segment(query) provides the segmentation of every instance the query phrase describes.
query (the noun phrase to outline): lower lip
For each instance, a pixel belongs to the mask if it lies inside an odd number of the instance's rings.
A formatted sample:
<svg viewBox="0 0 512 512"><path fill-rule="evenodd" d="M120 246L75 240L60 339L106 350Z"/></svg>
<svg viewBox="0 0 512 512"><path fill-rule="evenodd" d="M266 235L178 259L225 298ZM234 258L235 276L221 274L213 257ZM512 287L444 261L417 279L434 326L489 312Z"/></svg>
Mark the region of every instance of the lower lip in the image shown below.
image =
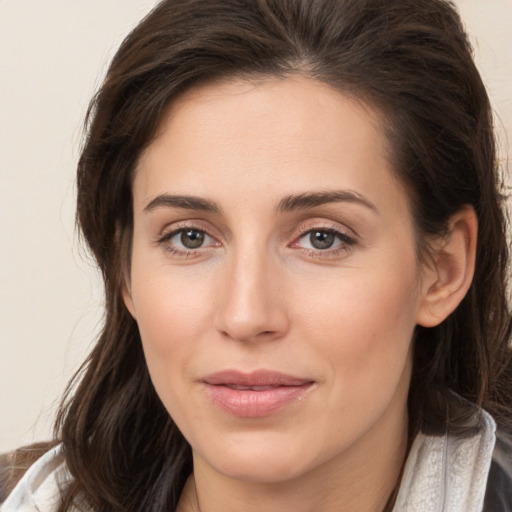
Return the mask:
<svg viewBox="0 0 512 512"><path fill-rule="evenodd" d="M267 416L278 411L287 405L302 398L307 392L312 387L313 383L304 383L306 384L294 386L278 386L263 390L246 390L234 389L226 386L205 384L206 392L215 404L225 411L237 417L251 418L255 418Z"/></svg>

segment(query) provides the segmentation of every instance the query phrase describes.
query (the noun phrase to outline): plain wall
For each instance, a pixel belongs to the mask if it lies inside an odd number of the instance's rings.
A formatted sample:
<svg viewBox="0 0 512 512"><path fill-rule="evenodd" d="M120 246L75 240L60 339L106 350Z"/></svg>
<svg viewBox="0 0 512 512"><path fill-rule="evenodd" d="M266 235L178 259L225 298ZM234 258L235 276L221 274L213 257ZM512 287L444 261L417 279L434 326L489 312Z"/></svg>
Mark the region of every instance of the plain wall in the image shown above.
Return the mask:
<svg viewBox="0 0 512 512"><path fill-rule="evenodd" d="M74 173L82 135L81 126L89 100L102 78L108 61L123 38L139 19L157 3L152 0L0 0L0 381L0 452L37 440L49 439L56 404L69 378L78 367L94 339L101 321L101 284L93 265L77 241L74 225ZM506 158L505 132L512 133L512 0L458 0L458 4L474 41L477 60L501 120L502 157Z"/></svg>

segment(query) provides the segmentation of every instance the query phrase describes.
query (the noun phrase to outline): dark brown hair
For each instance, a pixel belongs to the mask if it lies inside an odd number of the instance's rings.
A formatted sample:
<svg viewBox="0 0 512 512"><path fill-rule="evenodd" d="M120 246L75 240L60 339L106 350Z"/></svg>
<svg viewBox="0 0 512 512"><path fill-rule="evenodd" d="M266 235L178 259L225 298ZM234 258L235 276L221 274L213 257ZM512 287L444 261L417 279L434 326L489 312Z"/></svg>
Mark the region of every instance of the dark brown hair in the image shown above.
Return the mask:
<svg viewBox="0 0 512 512"><path fill-rule="evenodd" d="M121 293L130 246L133 221L131 184L138 157L151 140L166 108L181 92L199 83L242 76L247 78L299 74L327 83L378 108L392 151L391 157L398 176L409 191L420 242L429 234L443 234L449 217L465 205L473 205L479 219L476 273L471 288L457 310L437 328L417 328L414 343L414 367L409 404L411 424L427 430L444 418L450 389L491 412L499 422L509 420L511 407L510 319L505 288L508 255L490 105L459 18L449 1L435 0L166 0L159 4L123 42L90 108L86 128L87 135L78 167L78 223L104 277L106 296L106 313L102 334L68 391L57 421L57 436L62 440L67 464L75 479L63 491L62 511L84 502L97 510L151 511L174 510L191 467L191 449L157 397L146 367L137 325L124 306Z"/></svg>

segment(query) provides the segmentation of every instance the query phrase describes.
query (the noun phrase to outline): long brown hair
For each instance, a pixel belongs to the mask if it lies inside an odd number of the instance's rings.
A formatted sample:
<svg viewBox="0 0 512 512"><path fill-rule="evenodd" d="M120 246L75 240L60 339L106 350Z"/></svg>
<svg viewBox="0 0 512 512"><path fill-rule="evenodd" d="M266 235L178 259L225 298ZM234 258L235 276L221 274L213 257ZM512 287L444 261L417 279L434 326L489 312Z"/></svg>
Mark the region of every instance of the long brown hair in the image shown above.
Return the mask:
<svg viewBox="0 0 512 512"><path fill-rule="evenodd" d="M479 222L476 273L469 292L457 310L437 328L417 328L414 343L414 366L409 405L412 426L427 429L445 417L450 389L491 412L503 424L511 415L512 366L509 339L511 324L505 289L508 253L490 106L487 94L472 59L471 51L458 15L449 1L433 0L163 0L125 40L113 60L101 89L92 101L86 123L86 138L78 167L78 224L101 270L105 282L106 308L103 330L91 354L68 389L57 420L56 435L63 443L66 461L74 480L63 490L62 511L81 503L102 511L117 510L133 511L174 510L192 465L191 450L154 391L146 366L137 326L122 302L121 291L129 257L133 222L131 183L139 155L149 144L168 104L186 89L203 82L234 77L284 76L302 73L377 107L392 150L390 156L397 174L411 195L420 248L427 234L442 234L451 215L468 203L475 208Z"/></svg>

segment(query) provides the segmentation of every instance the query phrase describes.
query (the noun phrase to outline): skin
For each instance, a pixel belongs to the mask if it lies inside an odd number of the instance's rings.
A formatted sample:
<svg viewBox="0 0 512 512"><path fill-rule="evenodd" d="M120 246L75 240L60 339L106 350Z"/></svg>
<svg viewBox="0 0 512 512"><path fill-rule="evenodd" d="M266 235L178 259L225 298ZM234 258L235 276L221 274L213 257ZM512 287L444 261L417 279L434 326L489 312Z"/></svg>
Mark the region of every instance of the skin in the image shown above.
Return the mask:
<svg viewBox="0 0 512 512"><path fill-rule="evenodd" d="M131 274L124 294L126 305L138 323L148 366L157 394L193 448L194 471L183 493L179 510L296 512L317 511L381 511L397 481L407 446L407 396L411 373L411 342L415 326L439 323L453 307L438 308L438 302L450 296L442 279L452 284L460 272L421 266L417 257L416 236L407 195L387 158L386 143L376 111L312 80L299 77L252 82L240 80L208 85L188 91L168 110L155 139L140 158L133 186L134 227ZM305 396L260 419L236 417L219 408L205 392L202 378L224 369L277 371L313 381ZM291 209L289 196L342 191L333 201ZM192 196L216 205L216 212L190 204L178 206L167 196ZM205 235L201 246L193 250L183 244L182 232L188 228ZM320 231L321 236L334 232L333 246L324 250L312 245L310 233ZM470 214L453 224L461 227L455 246L467 247ZM447 252L441 261L448 269L455 259Z"/></svg>

